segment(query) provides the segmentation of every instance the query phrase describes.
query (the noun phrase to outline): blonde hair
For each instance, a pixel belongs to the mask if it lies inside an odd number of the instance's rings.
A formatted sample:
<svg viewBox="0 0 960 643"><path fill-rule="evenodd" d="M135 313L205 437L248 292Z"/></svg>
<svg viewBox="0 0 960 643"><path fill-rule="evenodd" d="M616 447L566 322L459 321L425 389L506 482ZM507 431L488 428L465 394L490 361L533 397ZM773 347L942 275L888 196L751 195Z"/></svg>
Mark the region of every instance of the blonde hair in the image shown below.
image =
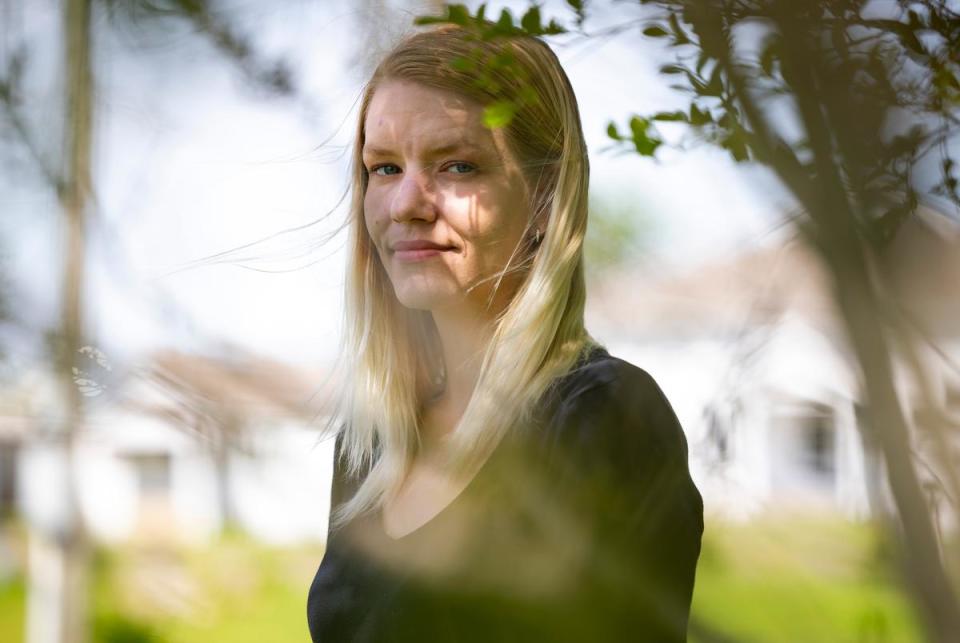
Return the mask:
<svg viewBox="0 0 960 643"><path fill-rule="evenodd" d="M448 441L450 466L467 469L483 461L509 431L525 424L552 382L569 371L592 342L583 326L585 294L582 248L587 223L588 159L574 92L555 54L539 39L522 36L483 41L464 28L445 26L413 34L394 47L377 67L362 96L353 151L349 254L347 273L341 391L331 427L341 433L340 462L350 476L364 476L357 490L332 516L337 526L372 508L378 507L403 481L419 445L418 426L421 408L443 366L439 342L430 312L407 309L400 304L365 227L363 204L368 177L361 155L364 142L364 121L374 92L386 80L403 80L454 92L485 105L508 104L516 110L504 130L507 146L524 168L532 193L530 224L545 230L541 244L529 246L523 254L524 281L498 319L483 359L477 384L463 416Z"/></svg>

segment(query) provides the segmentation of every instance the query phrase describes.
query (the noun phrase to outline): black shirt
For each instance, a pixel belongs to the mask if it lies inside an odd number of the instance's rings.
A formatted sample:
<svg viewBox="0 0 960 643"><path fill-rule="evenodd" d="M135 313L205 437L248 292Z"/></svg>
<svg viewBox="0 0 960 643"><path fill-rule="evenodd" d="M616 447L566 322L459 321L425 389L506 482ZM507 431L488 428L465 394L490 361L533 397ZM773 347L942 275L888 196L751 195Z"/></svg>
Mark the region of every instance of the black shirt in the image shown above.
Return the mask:
<svg viewBox="0 0 960 643"><path fill-rule="evenodd" d="M504 641L684 641L703 526L703 501L688 472L686 440L674 413L655 381L644 371L595 348L549 390L530 425L504 439L463 492L426 525L397 540L384 534L380 512L366 514L332 532L308 597L308 621L313 642ZM358 482L347 479L337 465L334 475L333 506L347 498Z"/></svg>

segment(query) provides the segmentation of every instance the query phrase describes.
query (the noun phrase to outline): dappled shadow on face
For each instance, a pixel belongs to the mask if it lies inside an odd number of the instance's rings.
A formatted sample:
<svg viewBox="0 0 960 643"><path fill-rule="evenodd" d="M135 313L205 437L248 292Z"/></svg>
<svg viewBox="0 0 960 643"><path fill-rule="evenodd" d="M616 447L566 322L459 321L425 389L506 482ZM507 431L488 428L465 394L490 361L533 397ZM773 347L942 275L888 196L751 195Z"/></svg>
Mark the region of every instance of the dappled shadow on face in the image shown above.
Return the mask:
<svg viewBox="0 0 960 643"><path fill-rule="evenodd" d="M506 144L502 130L492 130L483 125L481 105L450 92L393 81L376 90L365 123L364 162L369 174L363 203L367 230L403 304L428 309L462 303L464 299L491 308L501 309L509 301L530 258L528 239L531 212L528 186L521 167ZM393 260L392 245L404 241L428 241L450 247L442 263L401 265ZM415 296L405 296L406 285Z"/></svg>

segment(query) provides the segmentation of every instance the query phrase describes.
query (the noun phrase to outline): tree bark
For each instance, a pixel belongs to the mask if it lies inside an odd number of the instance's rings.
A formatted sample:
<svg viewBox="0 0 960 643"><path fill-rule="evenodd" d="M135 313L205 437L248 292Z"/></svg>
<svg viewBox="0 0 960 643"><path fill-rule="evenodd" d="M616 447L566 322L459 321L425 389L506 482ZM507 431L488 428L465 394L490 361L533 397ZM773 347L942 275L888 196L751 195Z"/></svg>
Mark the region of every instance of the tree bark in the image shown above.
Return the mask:
<svg viewBox="0 0 960 643"><path fill-rule="evenodd" d="M40 596L29 601L27 630L29 643L85 643L89 637L88 601L90 547L79 503L76 463L76 441L84 419L82 395L74 380L77 354L83 343L83 287L85 279L85 235L87 212L92 196L93 80L91 61L91 0L65 0L63 7L65 104L64 109L64 153L57 193L63 214L64 248L60 330L54 357L61 391L62 418L54 433L55 447L63 452L64 488L59 490L64 499L64 514L54 533L33 533L31 546L41 564L31 569L31 591L40 589Z"/></svg>

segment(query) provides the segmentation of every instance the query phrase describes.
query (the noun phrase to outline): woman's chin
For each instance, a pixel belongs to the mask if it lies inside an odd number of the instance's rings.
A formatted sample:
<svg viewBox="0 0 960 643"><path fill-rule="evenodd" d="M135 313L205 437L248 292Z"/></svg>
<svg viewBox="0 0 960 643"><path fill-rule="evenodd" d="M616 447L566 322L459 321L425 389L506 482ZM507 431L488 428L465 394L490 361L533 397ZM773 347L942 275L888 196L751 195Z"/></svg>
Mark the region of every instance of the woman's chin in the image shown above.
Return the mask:
<svg viewBox="0 0 960 643"><path fill-rule="evenodd" d="M395 293L399 302L406 308L417 310L431 311L438 310L454 306L459 302L463 302L463 294L440 288L406 287L408 288L395 288Z"/></svg>

